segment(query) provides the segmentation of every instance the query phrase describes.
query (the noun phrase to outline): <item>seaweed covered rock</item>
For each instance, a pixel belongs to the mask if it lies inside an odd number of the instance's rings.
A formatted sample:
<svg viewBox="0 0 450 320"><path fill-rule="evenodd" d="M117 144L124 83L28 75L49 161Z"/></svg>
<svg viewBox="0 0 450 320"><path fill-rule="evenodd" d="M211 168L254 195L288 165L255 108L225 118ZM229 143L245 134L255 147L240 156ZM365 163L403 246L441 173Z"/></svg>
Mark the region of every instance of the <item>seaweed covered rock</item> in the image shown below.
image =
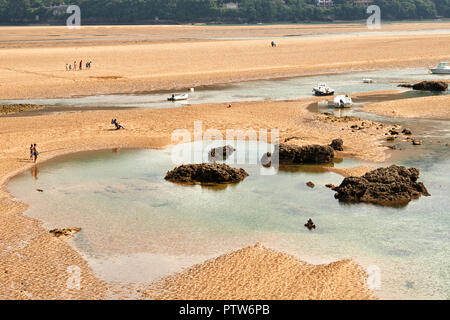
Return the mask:
<svg viewBox="0 0 450 320"><path fill-rule="evenodd" d="M339 138L337 139L332 140L331 144L330 145L334 150L338 151L342 151L344 150L343 148L343 144L344 144L342 139Z"/></svg>
<svg viewBox="0 0 450 320"><path fill-rule="evenodd" d="M446 82L442 81L422 81L422 82L414 84L402 84L398 86L401 87L411 88L414 90L435 91L445 91L448 89L448 85Z"/></svg>
<svg viewBox="0 0 450 320"><path fill-rule="evenodd" d="M226 146L214 148L209 151L208 156L209 161L216 161L225 160L230 156L231 156L236 149L229 145L226 145Z"/></svg>
<svg viewBox="0 0 450 320"><path fill-rule="evenodd" d="M233 168L225 164L207 163L203 163L201 164L194 164L182 165L167 173L164 179L172 182L192 184L211 184L234 183L244 180L249 174L243 169L239 169Z"/></svg>
<svg viewBox="0 0 450 320"><path fill-rule="evenodd" d="M344 201L377 203L381 205L392 206L406 205L408 202L421 196L428 196L430 195L423 183L417 181L419 174L419 170L415 168L409 168L393 165L386 168L381 168L371 171L360 177L351 177L345 178L339 186L332 188L332 190L336 191L335 198Z"/></svg>
<svg viewBox="0 0 450 320"><path fill-rule="evenodd" d="M302 146L296 146L284 144L279 144L279 164L321 164L332 163L334 159L334 149L329 146L314 145Z"/></svg>
<svg viewBox="0 0 450 320"><path fill-rule="evenodd" d="M334 149L330 146L313 145L303 146L299 146L284 144L280 144L275 147L275 153L267 153L262 156L261 161L262 165L266 167L271 166L272 162L278 160L279 164L291 165L300 164L323 164L332 163L334 160Z"/></svg>

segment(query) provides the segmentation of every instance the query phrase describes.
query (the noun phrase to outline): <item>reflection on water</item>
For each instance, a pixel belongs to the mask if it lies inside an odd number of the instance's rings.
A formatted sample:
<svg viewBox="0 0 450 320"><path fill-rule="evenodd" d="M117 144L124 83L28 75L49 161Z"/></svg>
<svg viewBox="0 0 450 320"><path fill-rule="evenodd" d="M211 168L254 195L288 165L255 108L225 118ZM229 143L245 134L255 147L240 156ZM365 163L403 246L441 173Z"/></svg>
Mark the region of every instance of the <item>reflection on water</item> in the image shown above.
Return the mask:
<svg viewBox="0 0 450 320"><path fill-rule="evenodd" d="M228 187L210 188L174 184L164 180L165 173L176 166L172 162L172 147L164 150L112 151L89 152L62 157L40 165L39 181L27 174L21 175L12 180L8 188L17 198L31 205L26 214L41 220L47 228L60 227L82 227L82 231L73 239L73 245L81 252L95 272L108 281L147 282L165 276L208 258L258 242L275 249L291 253L312 263L323 263L344 258L353 258L364 266L377 265L382 271L382 288L376 293L382 297L446 298L450 296L449 271L450 218L448 212L450 185L446 174L450 169L449 152L435 152L424 158L407 160L404 164L421 168L421 178L433 196L419 198L403 208L387 208L363 204L341 204L333 197L334 192L324 186L329 183L337 185L344 178L331 172L320 173L314 166L301 167L297 170L280 170L276 175L265 175L258 164L241 164L232 166L244 168L250 175L243 182ZM359 161L347 159L334 165L339 168L365 164ZM318 228L311 233L303 226L310 217ZM259 150L255 143L250 143L249 150ZM310 180L317 186L313 189L305 185ZM35 192L37 188L44 189L45 193Z"/></svg>

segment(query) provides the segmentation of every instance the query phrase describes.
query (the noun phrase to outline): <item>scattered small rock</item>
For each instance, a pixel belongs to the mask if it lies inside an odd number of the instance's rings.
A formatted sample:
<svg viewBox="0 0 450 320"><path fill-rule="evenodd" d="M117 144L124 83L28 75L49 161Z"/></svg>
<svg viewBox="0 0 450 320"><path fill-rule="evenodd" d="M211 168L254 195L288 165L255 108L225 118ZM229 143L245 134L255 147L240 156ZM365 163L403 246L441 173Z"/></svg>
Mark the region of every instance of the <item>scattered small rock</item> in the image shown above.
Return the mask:
<svg viewBox="0 0 450 320"><path fill-rule="evenodd" d="M65 228L63 229L54 229L49 231L49 233L53 234L56 237L62 237L60 236L68 237L72 237L77 233L81 231L81 228Z"/></svg>
<svg viewBox="0 0 450 320"><path fill-rule="evenodd" d="M316 185L312 182L310 181L306 183L307 186L311 188L314 188L315 186Z"/></svg>
<svg viewBox="0 0 450 320"><path fill-rule="evenodd" d="M313 221L311 220L313 219L309 219L305 225L304 225L307 229L308 227L308 230L316 229L316 227Z"/></svg>
<svg viewBox="0 0 450 320"><path fill-rule="evenodd" d="M395 140L395 136L390 136L386 138L386 142L387 141L391 142Z"/></svg>
<svg viewBox="0 0 450 320"><path fill-rule="evenodd" d="M332 189L336 187L332 184L327 184L326 183L325 187Z"/></svg>
<svg viewBox="0 0 450 320"><path fill-rule="evenodd" d="M233 146L228 145L226 146L214 148L209 151L208 156L209 161L215 161L226 160L232 154L237 150L232 147Z"/></svg>
<svg viewBox="0 0 450 320"><path fill-rule="evenodd" d="M330 145L334 150L338 151L342 151L344 150L343 147L343 140L339 138L337 139L332 140L331 144Z"/></svg>
<svg viewBox="0 0 450 320"><path fill-rule="evenodd" d="M41 193L45 191L41 189L36 189L37 192L41 192Z"/></svg>
<svg viewBox="0 0 450 320"><path fill-rule="evenodd" d="M404 128L402 131L403 134L407 135L411 135L412 133L410 129Z"/></svg>
<svg viewBox="0 0 450 320"><path fill-rule="evenodd" d="M393 128L394 129L389 130L389 133L392 135L399 135L400 132L397 130Z"/></svg>
<svg viewBox="0 0 450 320"><path fill-rule="evenodd" d="M412 142L413 145L422 145L422 141L420 140L413 139Z"/></svg>

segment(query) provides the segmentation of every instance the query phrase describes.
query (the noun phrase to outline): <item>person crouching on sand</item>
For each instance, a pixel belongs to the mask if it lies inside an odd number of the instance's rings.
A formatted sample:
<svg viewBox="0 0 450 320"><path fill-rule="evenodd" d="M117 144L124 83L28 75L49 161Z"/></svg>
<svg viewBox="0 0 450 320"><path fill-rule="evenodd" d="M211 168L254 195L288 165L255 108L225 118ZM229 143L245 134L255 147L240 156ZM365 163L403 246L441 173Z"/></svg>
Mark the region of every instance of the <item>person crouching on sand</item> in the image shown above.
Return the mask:
<svg viewBox="0 0 450 320"><path fill-rule="evenodd" d="M118 119L112 119L111 123L115 125L116 130L125 129L117 120Z"/></svg>

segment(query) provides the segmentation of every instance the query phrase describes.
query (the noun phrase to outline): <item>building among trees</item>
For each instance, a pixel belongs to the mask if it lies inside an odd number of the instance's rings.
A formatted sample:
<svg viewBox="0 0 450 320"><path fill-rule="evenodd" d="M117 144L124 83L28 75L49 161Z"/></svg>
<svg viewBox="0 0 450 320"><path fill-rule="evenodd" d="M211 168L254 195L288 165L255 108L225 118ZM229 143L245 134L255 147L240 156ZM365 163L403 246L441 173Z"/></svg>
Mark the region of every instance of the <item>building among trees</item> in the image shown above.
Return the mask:
<svg viewBox="0 0 450 320"><path fill-rule="evenodd" d="M325 8L329 8L334 6L334 1L332 0L317 0L317 6L320 7Z"/></svg>

